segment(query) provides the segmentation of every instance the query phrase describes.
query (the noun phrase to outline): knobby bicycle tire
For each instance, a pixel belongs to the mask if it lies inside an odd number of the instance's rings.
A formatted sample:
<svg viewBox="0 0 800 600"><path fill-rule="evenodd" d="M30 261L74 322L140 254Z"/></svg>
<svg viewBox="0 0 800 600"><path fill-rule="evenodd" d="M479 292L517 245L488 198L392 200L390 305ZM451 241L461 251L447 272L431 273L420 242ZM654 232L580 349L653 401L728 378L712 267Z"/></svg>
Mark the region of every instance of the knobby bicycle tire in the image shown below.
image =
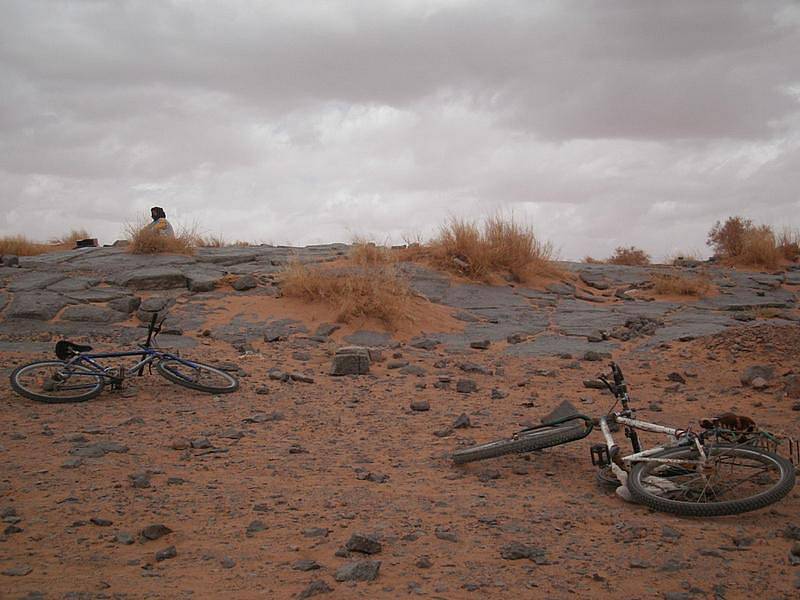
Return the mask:
<svg viewBox="0 0 800 600"><path fill-rule="evenodd" d="M66 368L66 363L62 361L39 361L21 366L14 370L10 376L10 383L13 390L24 397L36 401L53 404L58 403L76 403L89 400L99 395L102 391L105 383L101 375L94 375L84 371L83 376L96 379L94 386L85 393L72 396L55 396L33 391L27 388L24 384L20 383L20 378L25 372L34 368Z"/></svg>
<svg viewBox="0 0 800 600"><path fill-rule="evenodd" d="M756 447L721 444L705 449L709 456L734 455L748 456L762 462L768 462L780 470L780 478L764 491L745 498L718 502L696 502L689 500L676 500L662 497L647 490L643 481L650 471L658 467L658 463L648 462L640 462L633 466L627 481L627 485L632 497L638 502L656 510L682 515L706 517L738 514L760 509L776 502L788 494L795 484L795 468L790 461L778 455ZM698 455L693 448L670 448L651 456L651 458L693 458Z"/></svg>
<svg viewBox="0 0 800 600"><path fill-rule="evenodd" d="M239 382L237 378L230 374L216 367L193 361L189 364L175 360L170 359L159 361L156 366L158 373L172 382L185 387L196 390L214 394L229 393L236 391L239 387ZM190 367L192 365L211 372L219 376L228 381L228 385L222 387L205 385L185 378L168 368L170 364L176 364Z"/></svg>
<svg viewBox="0 0 800 600"><path fill-rule="evenodd" d="M586 434L586 427L581 423L568 426L558 426L548 427L521 434L513 438L495 441L458 450L451 457L456 464L462 464L479 460L496 457L513 453L521 453L563 444L583 438Z"/></svg>

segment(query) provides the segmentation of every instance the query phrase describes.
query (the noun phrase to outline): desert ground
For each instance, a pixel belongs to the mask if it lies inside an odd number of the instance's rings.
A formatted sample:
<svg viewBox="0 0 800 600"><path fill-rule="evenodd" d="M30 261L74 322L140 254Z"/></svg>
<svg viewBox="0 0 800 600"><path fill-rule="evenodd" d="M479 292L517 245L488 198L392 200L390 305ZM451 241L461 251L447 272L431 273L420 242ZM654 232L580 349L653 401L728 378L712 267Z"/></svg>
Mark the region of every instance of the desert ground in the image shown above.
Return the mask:
<svg viewBox="0 0 800 600"><path fill-rule="evenodd" d="M470 283L416 264L400 264L419 298L414 320L392 331L370 319L334 327L335 310L282 297L274 276L291 259L313 264L341 261L348 248L336 246L202 249L194 256L133 256L117 248L90 248L21 259L18 266L0 268L0 516L0 598L598 598L797 598L800 584L800 487L769 508L743 515L708 519L677 517L626 502L597 482L588 447L603 440L599 432L569 445L455 467L449 455L458 448L507 436L524 426L536 424L565 400L592 417L606 413L614 402L609 393L585 387L613 359L624 369L638 417L679 427L696 426L699 419L729 411L750 416L764 429L800 438L800 269L791 266L773 274L706 266L714 291L702 300L653 296L646 284L655 268L563 263L568 277L534 286ZM152 372L80 404L42 404L21 397L10 389L8 375L20 364L52 357L54 341L65 338L105 350L124 348L144 339L144 324L154 312L167 318L158 342L187 356L236 371L242 384L237 393L215 396L180 388ZM368 375L330 375L335 349L350 344L374 349ZM756 386L744 375L753 365L772 369Z"/></svg>

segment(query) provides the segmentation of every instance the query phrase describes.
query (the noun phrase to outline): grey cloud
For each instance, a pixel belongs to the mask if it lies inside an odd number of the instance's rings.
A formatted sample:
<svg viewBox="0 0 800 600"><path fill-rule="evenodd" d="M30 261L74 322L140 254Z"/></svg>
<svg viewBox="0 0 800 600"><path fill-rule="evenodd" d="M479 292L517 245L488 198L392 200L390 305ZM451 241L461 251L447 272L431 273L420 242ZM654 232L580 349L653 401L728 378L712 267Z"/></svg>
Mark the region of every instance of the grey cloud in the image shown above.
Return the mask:
<svg viewBox="0 0 800 600"><path fill-rule="evenodd" d="M678 240L700 247L710 223L735 211L776 222L797 207L800 91L800 8L791 1L620 2L410 1L393 3L107 2L7 2L0 30L0 203L6 213L2 232L24 229L45 237L90 220L100 236L117 237L121 224L155 203L167 206L176 218L221 231L228 237L271 241L330 241L363 232L398 240L405 233L431 233L449 212L472 216L502 208L533 220L571 256L608 253L617 244L638 243L659 255Z"/></svg>

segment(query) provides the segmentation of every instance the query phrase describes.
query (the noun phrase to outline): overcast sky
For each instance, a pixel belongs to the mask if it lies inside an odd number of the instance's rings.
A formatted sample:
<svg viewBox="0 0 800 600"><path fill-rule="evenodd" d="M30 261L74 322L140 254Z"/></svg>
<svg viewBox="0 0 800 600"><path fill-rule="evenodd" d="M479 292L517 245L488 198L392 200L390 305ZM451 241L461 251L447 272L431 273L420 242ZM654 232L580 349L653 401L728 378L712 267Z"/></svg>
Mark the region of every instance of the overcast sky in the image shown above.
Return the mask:
<svg viewBox="0 0 800 600"><path fill-rule="evenodd" d="M615 246L635 244L660 257L678 250L706 252L705 235L715 220L738 213L769 224L800 226L800 4L796 1L513 1L423 0L363 1L69 1L4 0L0 9L0 234L23 233L42 240L81 226L107 243L121 236L123 224L148 215L150 206L163 205L171 221L234 240L301 244L349 240L354 234L390 242L433 233L448 214L473 218L502 209L531 224L567 258L608 255Z"/></svg>

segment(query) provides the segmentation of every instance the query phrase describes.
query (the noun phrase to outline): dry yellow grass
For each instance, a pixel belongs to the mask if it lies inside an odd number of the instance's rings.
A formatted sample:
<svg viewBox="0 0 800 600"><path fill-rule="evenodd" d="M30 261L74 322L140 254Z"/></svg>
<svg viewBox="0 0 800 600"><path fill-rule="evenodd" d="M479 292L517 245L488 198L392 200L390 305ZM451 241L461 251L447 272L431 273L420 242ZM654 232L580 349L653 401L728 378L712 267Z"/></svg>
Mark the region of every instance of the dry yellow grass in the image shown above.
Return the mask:
<svg viewBox="0 0 800 600"><path fill-rule="evenodd" d="M784 227L777 236L777 245L779 250L785 259L792 261L797 260L800 256L800 229L787 227Z"/></svg>
<svg viewBox="0 0 800 600"><path fill-rule="evenodd" d="M52 250L48 245L39 243L32 241L21 235L7 236L0 239L0 255L32 256L41 254Z"/></svg>
<svg viewBox="0 0 800 600"><path fill-rule="evenodd" d="M631 245L630 247L617 247L611 257L608 258L606 262L610 264L632 266L646 266L650 264L650 256L644 251Z"/></svg>
<svg viewBox="0 0 800 600"><path fill-rule="evenodd" d="M195 228L183 228L177 232L175 236L167 236L147 227L141 223L126 225L126 232L130 242L127 250L134 254L154 254L165 253L189 255L193 254L198 242L198 236Z"/></svg>
<svg viewBox="0 0 800 600"><path fill-rule="evenodd" d="M293 263L283 272L281 278L281 289L284 296L297 298L310 302L321 302L336 309L338 321L346 323L359 318L376 318L391 328L398 326L401 322L410 318L412 296L407 283L397 272L393 265L384 265L367 268L358 267L353 269L341 270L317 266L310 267L299 263Z"/></svg>
<svg viewBox="0 0 800 600"><path fill-rule="evenodd" d="M743 246L739 254L730 258L735 265L759 267L773 270L779 266L783 258L783 253L779 247L775 236L771 228L767 226L759 226L746 232L743 238Z"/></svg>
<svg viewBox="0 0 800 600"><path fill-rule="evenodd" d="M383 246L379 246L374 243L361 238L355 238L349 252L349 256L354 263L364 266L375 265L382 265L394 263L397 257L392 253L390 249Z"/></svg>
<svg viewBox="0 0 800 600"><path fill-rule="evenodd" d="M697 275L689 276L677 272L672 273L656 273L652 274L651 279L654 285L653 291L657 294L664 295L675 295L701 297L706 296L712 287L708 279L702 275Z"/></svg>
<svg viewBox="0 0 800 600"><path fill-rule="evenodd" d="M50 241L50 244L58 246L74 247L77 241L90 238L91 236L86 229L72 229L68 234L59 238L55 238Z"/></svg>
<svg viewBox="0 0 800 600"><path fill-rule="evenodd" d="M561 271L553 264L554 252L551 243L539 241L531 227L500 216L486 218L481 228L477 223L463 219L453 218L440 227L439 236L424 246L432 260L440 267L474 279L487 281L493 273L508 274L514 281L525 282L536 276L557 276Z"/></svg>

